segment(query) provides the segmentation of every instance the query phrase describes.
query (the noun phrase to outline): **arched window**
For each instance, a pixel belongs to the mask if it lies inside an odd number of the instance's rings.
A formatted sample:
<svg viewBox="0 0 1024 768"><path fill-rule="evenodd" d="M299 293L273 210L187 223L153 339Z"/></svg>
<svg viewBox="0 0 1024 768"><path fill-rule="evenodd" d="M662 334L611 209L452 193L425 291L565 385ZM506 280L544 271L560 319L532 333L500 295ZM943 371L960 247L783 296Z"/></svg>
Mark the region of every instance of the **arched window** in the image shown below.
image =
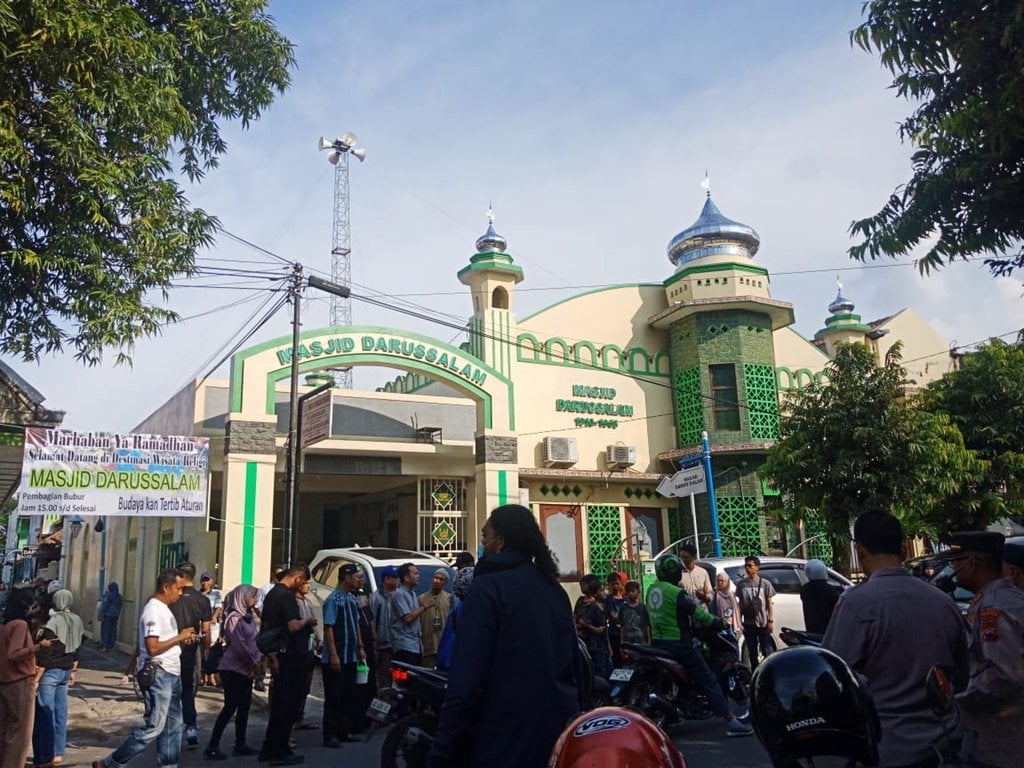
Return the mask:
<svg viewBox="0 0 1024 768"><path fill-rule="evenodd" d="M502 309L507 310L509 307L509 300L507 290L503 287L500 286L495 288L492 293L492 308L497 309Z"/></svg>

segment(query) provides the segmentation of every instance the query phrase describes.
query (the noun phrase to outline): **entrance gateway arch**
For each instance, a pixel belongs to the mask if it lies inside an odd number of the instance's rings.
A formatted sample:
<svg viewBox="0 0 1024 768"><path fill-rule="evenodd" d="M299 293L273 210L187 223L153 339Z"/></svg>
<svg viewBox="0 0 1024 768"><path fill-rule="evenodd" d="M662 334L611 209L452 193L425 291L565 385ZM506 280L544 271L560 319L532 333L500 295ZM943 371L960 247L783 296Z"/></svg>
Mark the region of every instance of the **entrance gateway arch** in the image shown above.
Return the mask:
<svg viewBox="0 0 1024 768"><path fill-rule="evenodd" d="M518 500L518 463L513 382L472 354L434 338L393 328L366 326L347 326L302 332L297 350L300 374L336 367L367 365L391 367L437 379L462 392L476 403L474 498L478 515L496 506ZM236 353L231 362L229 409L226 427L221 544L222 579L225 584L262 583L273 559L272 546L273 511L277 449L276 384L290 377L292 354L291 336L278 338Z"/></svg>

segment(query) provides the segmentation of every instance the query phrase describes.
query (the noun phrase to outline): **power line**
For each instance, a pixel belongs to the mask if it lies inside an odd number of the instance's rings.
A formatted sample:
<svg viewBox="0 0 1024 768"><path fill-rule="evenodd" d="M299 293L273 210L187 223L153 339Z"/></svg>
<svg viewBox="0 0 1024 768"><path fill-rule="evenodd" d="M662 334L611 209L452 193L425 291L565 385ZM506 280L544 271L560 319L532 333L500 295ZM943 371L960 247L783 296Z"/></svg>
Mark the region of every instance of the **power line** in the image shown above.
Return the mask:
<svg viewBox="0 0 1024 768"><path fill-rule="evenodd" d="M197 385L197 388L202 385L211 374L215 371L236 352L257 332L289 301L289 294L284 294L278 300L252 328L242 337L214 364L210 368L200 379Z"/></svg>

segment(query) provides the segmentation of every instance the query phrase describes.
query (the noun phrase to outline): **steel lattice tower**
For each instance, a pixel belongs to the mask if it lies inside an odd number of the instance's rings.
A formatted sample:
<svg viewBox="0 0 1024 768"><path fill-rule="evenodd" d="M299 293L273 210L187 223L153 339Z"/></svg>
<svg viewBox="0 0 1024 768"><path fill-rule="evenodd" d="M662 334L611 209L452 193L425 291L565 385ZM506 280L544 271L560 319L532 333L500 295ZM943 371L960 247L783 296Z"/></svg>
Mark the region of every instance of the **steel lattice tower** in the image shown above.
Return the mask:
<svg viewBox="0 0 1024 768"><path fill-rule="evenodd" d="M334 283L344 286L351 286L351 242L350 219L349 170L349 151L337 153L334 182L334 201L331 258L331 278ZM352 323L351 299L333 295L330 299L329 320L331 327L348 326ZM333 371L337 385L343 389L352 389L353 383L351 367Z"/></svg>

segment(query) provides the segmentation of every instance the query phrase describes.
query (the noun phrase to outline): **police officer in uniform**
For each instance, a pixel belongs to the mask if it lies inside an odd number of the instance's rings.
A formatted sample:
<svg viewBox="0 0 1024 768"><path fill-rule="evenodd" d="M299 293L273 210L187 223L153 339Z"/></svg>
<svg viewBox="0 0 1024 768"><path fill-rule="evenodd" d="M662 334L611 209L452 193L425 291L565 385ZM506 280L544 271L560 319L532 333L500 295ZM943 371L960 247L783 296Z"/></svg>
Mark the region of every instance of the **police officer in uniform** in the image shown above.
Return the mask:
<svg viewBox="0 0 1024 768"><path fill-rule="evenodd" d="M998 768L1020 768L1024 759L1024 592L1002 575L1003 534L994 532L960 532L952 535L948 554L957 582L962 586L975 592L967 617L969 628L970 678L967 689L956 698L969 726L978 732L977 761Z"/></svg>
<svg viewBox="0 0 1024 768"><path fill-rule="evenodd" d="M671 653L684 667L692 680L708 697L716 714L725 718L727 736L744 736L752 733L752 728L739 721L729 709L721 688L703 657L693 634L691 623L701 627L717 625L724 628L724 624L695 602L684 589L678 586L683 570L682 562L676 555L664 554L655 561L656 580L648 590L646 604L649 613L653 645Z"/></svg>
<svg viewBox="0 0 1024 768"><path fill-rule="evenodd" d="M865 675L880 720L879 765L883 768L931 768L938 762L934 747L948 747L944 735L959 736L961 718L955 709L940 717L935 715L927 698L926 679L932 665L940 665L950 674L957 690L965 688L968 676L967 639L959 609L950 597L902 567L905 557L905 539L900 521L885 511L871 510L859 515L854 524L854 544L859 563L869 579L842 593L821 644L841 658L853 669Z"/></svg>

